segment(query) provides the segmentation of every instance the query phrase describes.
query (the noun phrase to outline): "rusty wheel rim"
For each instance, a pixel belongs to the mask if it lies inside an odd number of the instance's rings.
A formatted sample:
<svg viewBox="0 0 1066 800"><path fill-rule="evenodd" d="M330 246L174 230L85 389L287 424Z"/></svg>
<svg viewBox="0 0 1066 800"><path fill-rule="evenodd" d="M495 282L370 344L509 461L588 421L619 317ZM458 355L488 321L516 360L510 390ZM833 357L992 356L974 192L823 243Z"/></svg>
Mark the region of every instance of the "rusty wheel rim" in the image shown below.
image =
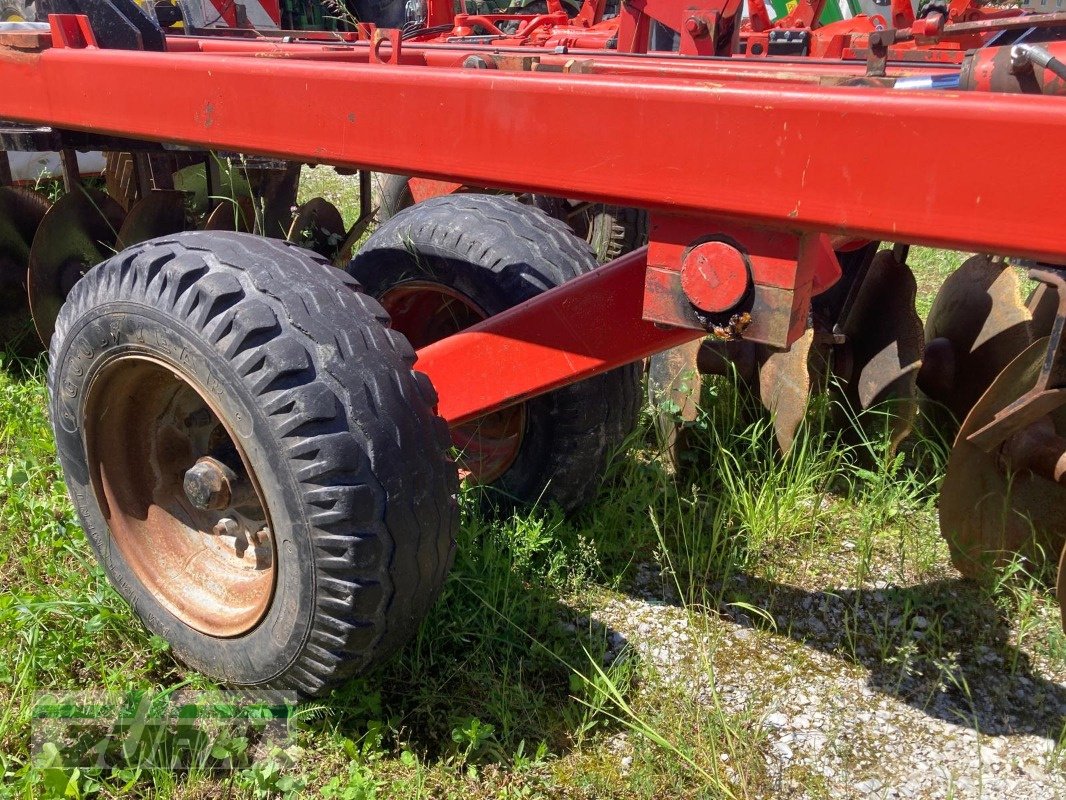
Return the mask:
<svg viewBox="0 0 1066 800"><path fill-rule="evenodd" d="M90 478L115 544L136 577L161 605L190 627L214 637L234 637L250 631L263 619L273 599L277 557L267 508L247 456L207 395L192 379L162 361L138 354L118 357L103 366L88 388L83 412ZM208 498L190 488L190 475L200 475L206 470L223 474L225 486Z"/></svg>
<svg viewBox="0 0 1066 800"><path fill-rule="evenodd" d="M390 315L393 327L403 333L417 350L486 319L489 315L467 296L445 285L429 281L405 281L381 295L380 301ZM452 440L459 452L460 476L476 483L487 484L499 478L511 467L518 455L526 426L526 404L519 404L487 415L464 425L451 429Z"/></svg>

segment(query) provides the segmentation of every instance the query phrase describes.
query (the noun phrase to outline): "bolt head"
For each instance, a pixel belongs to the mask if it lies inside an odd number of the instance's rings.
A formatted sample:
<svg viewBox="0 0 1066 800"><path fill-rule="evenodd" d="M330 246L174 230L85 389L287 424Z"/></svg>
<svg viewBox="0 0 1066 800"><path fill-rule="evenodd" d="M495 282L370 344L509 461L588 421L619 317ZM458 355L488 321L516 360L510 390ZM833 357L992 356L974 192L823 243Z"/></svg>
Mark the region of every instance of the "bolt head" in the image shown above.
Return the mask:
<svg viewBox="0 0 1066 800"><path fill-rule="evenodd" d="M222 466L212 458L202 458L185 473L183 481L183 489L187 498L194 507L201 510L220 510L229 506L231 498L231 487Z"/></svg>
<svg viewBox="0 0 1066 800"><path fill-rule="evenodd" d="M685 28L688 33L695 38L701 37L707 35L708 31L707 23L703 20L696 17L690 17L685 22Z"/></svg>
<svg viewBox="0 0 1066 800"><path fill-rule="evenodd" d="M682 257L681 280L682 289L688 299L696 308L709 313L719 313L734 310L747 294L751 285L750 272L746 257L732 245L719 241L708 241L691 246Z"/></svg>
<svg viewBox="0 0 1066 800"><path fill-rule="evenodd" d="M232 536L236 536L239 531L239 526L235 519L223 517L214 525L213 534L221 536L225 535Z"/></svg>

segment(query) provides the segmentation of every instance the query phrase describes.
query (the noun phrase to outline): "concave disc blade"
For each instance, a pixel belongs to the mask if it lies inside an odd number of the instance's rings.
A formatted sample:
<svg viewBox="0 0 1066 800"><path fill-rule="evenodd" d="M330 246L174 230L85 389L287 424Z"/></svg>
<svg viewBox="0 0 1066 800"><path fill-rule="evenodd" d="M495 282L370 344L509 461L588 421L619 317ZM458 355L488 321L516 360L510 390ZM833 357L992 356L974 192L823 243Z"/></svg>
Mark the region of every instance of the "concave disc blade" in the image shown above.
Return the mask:
<svg viewBox="0 0 1066 800"><path fill-rule="evenodd" d="M655 424L672 465L675 469L680 467L686 446L685 424L693 422L697 416L703 377L698 370L697 359L703 340L697 339L655 355L649 360L648 373L648 394L655 411Z"/></svg>
<svg viewBox="0 0 1066 800"><path fill-rule="evenodd" d="M209 214L203 225L201 230L212 231L230 231L247 233L253 230L255 223L255 216L254 201L249 197L243 196L234 201L228 200L220 201L213 211Z"/></svg>
<svg viewBox="0 0 1066 800"><path fill-rule="evenodd" d="M950 379L933 383L924 382L922 387L931 400L946 407L957 420L962 420L1003 368L1032 342L1030 313L1021 300L1019 280L1013 268L992 262L988 256L978 255L970 258L948 277L936 295L925 326L925 340L928 345L938 338L950 342L952 369ZM952 432L956 424L928 403L923 409L936 426Z"/></svg>
<svg viewBox="0 0 1066 800"><path fill-rule="evenodd" d="M0 349L9 349L21 356L30 357L40 352L40 342L34 329L26 286L30 247L36 232L47 212L50 204L44 197L30 190L16 187L0 187Z"/></svg>
<svg viewBox="0 0 1066 800"><path fill-rule="evenodd" d="M948 542L953 562L960 572L970 577L982 577L991 566L1003 566L1017 553L1033 561L1058 556L1066 539L1066 489L1027 470L1007 471L997 450L988 454L965 438L992 420L997 412L1011 404L1034 386L1046 354L1047 338L1033 343L1012 361L995 379L964 420L950 457L940 496L939 515L941 533ZM1044 423L1059 436L1066 434L1066 406L1059 406ZM1066 404L1066 390L1062 391L1062 401Z"/></svg>
<svg viewBox="0 0 1066 800"><path fill-rule="evenodd" d="M922 363L924 340L922 322L915 309L916 281L909 267L896 259L891 251L884 250L875 256L840 328L847 338L850 355L850 376L842 383L845 396L852 413L882 405L889 417L865 415L859 418L867 427L883 429L887 421L893 450L911 430L917 413L917 375Z"/></svg>
<svg viewBox="0 0 1066 800"><path fill-rule="evenodd" d="M331 202L319 197L310 200L299 207L287 233L287 240L328 258L332 259L340 245L344 242L346 231L342 217L338 209Z"/></svg>
<svg viewBox="0 0 1066 800"><path fill-rule="evenodd" d="M34 238L30 253L28 277L29 299L35 325L42 342L50 342L59 310L73 286L88 270L115 252L114 246L124 217L120 205L102 191L80 188L60 198L46 214Z"/></svg>
<svg viewBox="0 0 1066 800"><path fill-rule="evenodd" d="M761 402L772 414L777 442L782 452L786 454L791 447L800 424L805 419L813 387L820 385L824 375L825 355L814 347L814 331L809 327L800 339L795 342L788 351L774 351L764 347L759 347L759 390Z"/></svg>
<svg viewBox="0 0 1066 800"><path fill-rule="evenodd" d="M118 237L118 250L124 249L133 245L153 238L175 234L185 230L185 196L183 192L172 190L154 190L144 198L134 203L122 224Z"/></svg>
<svg viewBox="0 0 1066 800"><path fill-rule="evenodd" d="M128 210L134 205L138 193L135 163L132 152L111 151L105 154L105 167L103 175L108 195L117 202L123 209Z"/></svg>
<svg viewBox="0 0 1066 800"><path fill-rule="evenodd" d="M1047 284L1039 283L1032 293L1027 301L1026 306L1032 318L1031 329L1034 338L1049 336L1058 310L1058 294L1055 288Z"/></svg>

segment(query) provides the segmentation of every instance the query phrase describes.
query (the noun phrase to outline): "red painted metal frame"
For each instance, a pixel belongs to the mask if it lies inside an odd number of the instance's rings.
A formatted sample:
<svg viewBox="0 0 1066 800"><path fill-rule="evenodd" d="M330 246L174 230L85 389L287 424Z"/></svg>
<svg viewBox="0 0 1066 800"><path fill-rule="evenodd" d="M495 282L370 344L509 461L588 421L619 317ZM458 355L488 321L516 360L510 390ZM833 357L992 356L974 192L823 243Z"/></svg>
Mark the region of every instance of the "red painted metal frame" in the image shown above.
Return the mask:
<svg viewBox="0 0 1066 800"><path fill-rule="evenodd" d="M439 413L454 426L533 396L703 336L703 331L659 326L642 318L647 249L643 248L512 309L418 351L418 369L428 374L439 394Z"/></svg>
<svg viewBox="0 0 1066 800"><path fill-rule="evenodd" d="M567 196L697 216L722 216L769 227L1009 254L1066 263L1066 240L1059 226L1046 222L1046 199L1038 192L1015 191L1007 177L1040 174L1042 186L1066 185L1066 162L1017 142L1066 141L1066 107L1061 98L789 85L767 78L766 82L537 73L309 61L197 53L154 53L58 48L38 54L0 54L0 118L351 167L363 167L473 185ZM561 146L560 131L582 130L591 124L612 134L596 138L595 159L583 147ZM486 152L483 141L522 143ZM907 169L901 183L899 169L926 152L930 155ZM528 156L537 152L550 154L544 162Z"/></svg>

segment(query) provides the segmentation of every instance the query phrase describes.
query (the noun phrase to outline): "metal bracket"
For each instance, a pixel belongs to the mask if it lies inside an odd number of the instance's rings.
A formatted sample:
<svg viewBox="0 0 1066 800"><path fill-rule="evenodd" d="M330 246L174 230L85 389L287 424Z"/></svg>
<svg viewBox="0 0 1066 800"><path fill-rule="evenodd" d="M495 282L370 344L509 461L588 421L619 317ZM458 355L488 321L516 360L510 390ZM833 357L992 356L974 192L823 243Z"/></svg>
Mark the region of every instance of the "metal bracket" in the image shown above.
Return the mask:
<svg viewBox="0 0 1066 800"><path fill-rule="evenodd" d="M45 14L78 15L87 17L97 46L107 49L166 51L164 32L154 19L132 0L39 0L40 11Z"/></svg>
<svg viewBox="0 0 1066 800"><path fill-rule="evenodd" d="M841 277L840 264L827 236L755 229L724 220L714 225L705 220L653 215L645 285L643 319L660 324L709 331L720 338L741 338L785 349L802 335L807 326L812 297L826 290ZM737 305L715 314L703 313L694 303L691 290L686 292L683 280L686 259L699 254L704 246L712 242L723 243L739 254L750 273L751 288ZM709 290L722 297L729 296L724 291L736 282L726 280L722 263L709 264Z"/></svg>

